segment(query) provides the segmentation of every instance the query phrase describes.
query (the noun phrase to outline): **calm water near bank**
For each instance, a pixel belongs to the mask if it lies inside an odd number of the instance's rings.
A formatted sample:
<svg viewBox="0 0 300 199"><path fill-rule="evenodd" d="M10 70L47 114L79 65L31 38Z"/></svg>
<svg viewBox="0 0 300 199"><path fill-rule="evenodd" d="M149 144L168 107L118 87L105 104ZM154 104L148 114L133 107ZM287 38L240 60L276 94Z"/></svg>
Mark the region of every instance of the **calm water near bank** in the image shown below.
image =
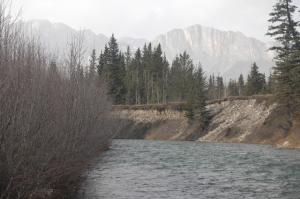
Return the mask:
<svg viewBox="0 0 300 199"><path fill-rule="evenodd" d="M98 163L88 174L87 180L84 184L83 189L84 195L80 198L93 199L161 199L167 198L174 199L184 199L219 198L224 199L243 198L264 199L268 198L293 199L300 199L300 151L294 150L280 150L267 146L235 144L214 144L191 142L171 142L155 141L133 140L114 140L111 150L107 151L103 156L99 158Z"/></svg>

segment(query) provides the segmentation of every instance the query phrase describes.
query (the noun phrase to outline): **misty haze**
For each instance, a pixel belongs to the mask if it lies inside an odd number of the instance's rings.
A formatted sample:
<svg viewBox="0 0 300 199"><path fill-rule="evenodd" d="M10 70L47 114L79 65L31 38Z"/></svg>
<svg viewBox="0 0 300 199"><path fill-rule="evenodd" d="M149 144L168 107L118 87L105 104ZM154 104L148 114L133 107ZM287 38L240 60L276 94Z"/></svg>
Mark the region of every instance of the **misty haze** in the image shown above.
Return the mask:
<svg viewBox="0 0 300 199"><path fill-rule="evenodd" d="M254 198L300 199L300 0L294 0L166 0L162 1L130 0L0 0L0 199L141 199L159 199Z"/></svg>

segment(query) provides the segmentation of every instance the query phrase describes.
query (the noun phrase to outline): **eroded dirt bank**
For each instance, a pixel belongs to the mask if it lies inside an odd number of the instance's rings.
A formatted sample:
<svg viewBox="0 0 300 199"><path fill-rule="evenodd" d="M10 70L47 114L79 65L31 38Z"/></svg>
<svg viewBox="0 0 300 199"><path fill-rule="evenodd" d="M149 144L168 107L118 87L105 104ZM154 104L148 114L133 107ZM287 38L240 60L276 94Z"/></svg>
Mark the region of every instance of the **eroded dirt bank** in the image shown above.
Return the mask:
<svg viewBox="0 0 300 199"><path fill-rule="evenodd" d="M287 148L300 148L300 121L297 119L291 119L285 111L281 110L273 103L268 102L264 100L248 99L250 100L241 100L225 101L209 105L208 108L211 114L211 122L207 129L203 131L196 122L191 123L185 117L183 111L169 110L118 110L114 112L128 122L126 126L117 137L120 138L139 139L158 140L183 140L207 142L223 142L242 143L265 144L270 144L278 147Z"/></svg>

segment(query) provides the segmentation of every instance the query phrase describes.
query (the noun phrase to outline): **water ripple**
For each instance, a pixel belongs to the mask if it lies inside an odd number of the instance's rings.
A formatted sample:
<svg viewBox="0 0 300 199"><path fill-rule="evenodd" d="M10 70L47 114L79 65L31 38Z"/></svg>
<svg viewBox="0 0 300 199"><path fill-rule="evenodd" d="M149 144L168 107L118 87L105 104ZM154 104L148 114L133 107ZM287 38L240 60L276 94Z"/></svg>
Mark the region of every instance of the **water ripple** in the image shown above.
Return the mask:
<svg viewBox="0 0 300 199"><path fill-rule="evenodd" d="M300 151L286 150L278 150L267 146L232 144L214 144L190 142L156 142L139 140L115 140L110 151L106 152L99 160L98 165L87 174L87 179L82 189L81 198L94 199L162 199L166 198L175 199L202 199L211 198L234 199L244 198L249 199L253 198L258 199L272 198L285 199L300 199Z"/></svg>

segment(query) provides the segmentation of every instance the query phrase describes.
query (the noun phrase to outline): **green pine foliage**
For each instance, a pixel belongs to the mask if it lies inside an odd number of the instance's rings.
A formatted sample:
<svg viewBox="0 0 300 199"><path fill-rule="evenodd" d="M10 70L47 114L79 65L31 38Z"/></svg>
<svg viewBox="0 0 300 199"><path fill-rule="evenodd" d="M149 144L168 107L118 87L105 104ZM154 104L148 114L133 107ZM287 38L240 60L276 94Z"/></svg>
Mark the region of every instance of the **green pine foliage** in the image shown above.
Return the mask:
<svg viewBox="0 0 300 199"><path fill-rule="evenodd" d="M279 45L272 47L271 50L275 50L277 54L276 61L276 66L274 69L274 73L272 77L272 83L274 83L275 93L276 99L278 103L285 106L292 112L296 110L300 110L300 88L299 90L300 84L300 45L299 22L294 19L294 15L298 8L294 5L292 0L278 0L276 4L274 5L273 10L270 14L270 24L269 29L267 34L275 39L279 44Z"/></svg>
<svg viewBox="0 0 300 199"><path fill-rule="evenodd" d="M207 95L207 85L203 70L202 71L202 67L199 65L197 68L197 69L194 74L194 82L191 95L193 99L194 119L198 121L204 129L208 124L209 120L209 114L206 107Z"/></svg>
<svg viewBox="0 0 300 199"><path fill-rule="evenodd" d="M187 53L188 52L184 52L184 53L177 56L173 62L170 70L169 79L169 100L174 101L186 101L189 93L186 91L189 91L193 84L193 78L194 66L193 61Z"/></svg>
<svg viewBox="0 0 300 199"><path fill-rule="evenodd" d="M108 93L112 98L114 104L124 104L126 100L126 96L125 77L126 73L125 66L125 58L119 50L118 44L116 39L115 38L113 34L108 44L108 45L105 46L104 53L101 53L99 59L99 63L97 67L98 69L98 74L103 77L106 81L108 85Z"/></svg>
<svg viewBox="0 0 300 199"><path fill-rule="evenodd" d="M193 83L189 88L187 93L187 97L186 112L186 117L191 121L196 121L201 124L201 125L204 129L208 124L209 120L209 114L206 108L207 96L207 85L203 70L202 69L201 65L199 65L196 70L193 71L191 79Z"/></svg>
<svg viewBox="0 0 300 199"><path fill-rule="evenodd" d="M243 75L242 73L239 77L238 82L238 95L241 96L245 95L245 84Z"/></svg>
<svg viewBox="0 0 300 199"><path fill-rule="evenodd" d="M254 95L263 94L265 93L266 85L265 75L259 72L259 68L256 63L254 63L251 68L251 71L249 75L248 76L246 87L246 92L248 96Z"/></svg>
<svg viewBox="0 0 300 199"><path fill-rule="evenodd" d="M229 96L239 96L239 86L238 82L237 82L234 80L230 80L228 86L228 92Z"/></svg>
<svg viewBox="0 0 300 199"><path fill-rule="evenodd" d="M271 82L266 83L264 74L260 73L257 65L254 63L246 83L242 74L237 80L231 80L227 83L222 76L210 75L207 81L201 66L195 66L189 54L187 52L177 55L170 66L165 55L162 51L161 45L153 47L151 43L144 45L142 49L139 48L133 51L128 47L125 53L120 52L117 41L113 36L100 54L98 59L97 70L98 74L105 80L108 87L108 92L114 101L114 104L127 104L132 105L141 104L165 104L169 102L186 102L185 110L187 118L191 121L199 121L204 128L208 123L209 114L206 109L206 104L207 100L221 99L230 96L236 96L260 94L270 91ZM96 61L95 51L91 53L90 66L90 71L92 71ZM275 84L272 77L272 85Z"/></svg>
<svg viewBox="0 0 300 199"><path fill-rule="evenodd" d="M90 57L90 62L89 69L88 73L89 71L89 77L92 78L95 76L97 64L96 50L94 48Z"/></svg>

